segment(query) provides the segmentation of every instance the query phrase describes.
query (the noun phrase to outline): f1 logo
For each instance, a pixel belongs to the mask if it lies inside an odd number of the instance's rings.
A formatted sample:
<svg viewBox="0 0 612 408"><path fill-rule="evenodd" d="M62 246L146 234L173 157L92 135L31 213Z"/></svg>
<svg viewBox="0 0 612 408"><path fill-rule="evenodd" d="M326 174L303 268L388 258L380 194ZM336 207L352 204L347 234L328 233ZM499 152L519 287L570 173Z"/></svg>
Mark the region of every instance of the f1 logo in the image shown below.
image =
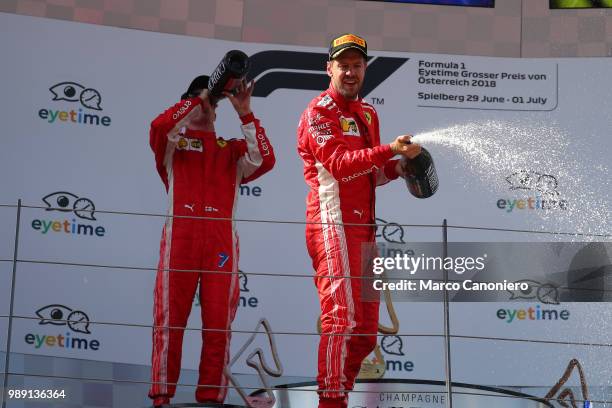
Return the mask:
<svg viewBox="0 0 612 408"><path fill-rule="evenodd" d="M266 97L277 89L323 90L327 88L329 82L329 78L326 73L326 62L329 56L325 53L302 52L290 51L273 50L259 52L249 57L251 68L248 75L248 80L255 79L257 83L252 96ZM409 58L389 57L371 57L367 58L368 64L367 75L360 95L364 97L376 88L390 76L402 65L406 62Z"/></svg>

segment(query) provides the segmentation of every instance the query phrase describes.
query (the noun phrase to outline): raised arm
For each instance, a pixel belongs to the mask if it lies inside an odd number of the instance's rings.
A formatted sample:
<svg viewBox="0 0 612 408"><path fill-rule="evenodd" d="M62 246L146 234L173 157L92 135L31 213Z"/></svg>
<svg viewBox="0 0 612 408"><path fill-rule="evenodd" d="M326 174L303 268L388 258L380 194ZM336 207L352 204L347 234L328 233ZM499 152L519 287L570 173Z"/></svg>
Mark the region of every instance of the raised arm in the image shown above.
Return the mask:
<svg viewBox="0 0 612 408"><path fill-rule="evenodd" d="M261 176L271 170L275 163L275 157L273 148L267 136L264 128L260 126L259 120L254 117L253 112L240 118L242 122L241 128L245 139L245 148L242 156L239 160L239 165L242 171L242 183L247 183Z"/></svg>
<svg viewBox="0 0 612 408"><path fill-rule="evenodd" d="M254 87L254 82L252 81L248 84L242 83L236 95L226 92L224 94L229 100L240 117L242 123L241 128L243 134L245 138L243 151L238 163L242 173L242 183L246 183L259 177L272 169L275 163L275 158L273 149L264 129L260 124L259 120L254 117L250 107L250 100Z"/></svg>
<svg viewBox="0 0 612 408"><path fill-rule="evenodd" d="M201 113L203 100L199 97L193 97L179 102L162 113L151 123L150 132L150 146L155 155L156 167L167 189L168 186L168 172L166 168L173 153L177 142L180 129L188 124L191 118Z"/></svg>

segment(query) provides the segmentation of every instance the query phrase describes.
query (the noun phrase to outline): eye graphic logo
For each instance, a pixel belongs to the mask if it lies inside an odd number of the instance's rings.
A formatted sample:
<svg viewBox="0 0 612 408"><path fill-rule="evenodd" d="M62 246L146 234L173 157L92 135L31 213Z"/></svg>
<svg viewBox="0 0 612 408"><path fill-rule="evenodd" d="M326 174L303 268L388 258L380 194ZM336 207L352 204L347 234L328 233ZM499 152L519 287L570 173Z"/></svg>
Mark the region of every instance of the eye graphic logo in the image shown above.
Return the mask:
<svg viewBox="0 0 612 408"><path fill-rule="evenodd" d="M111 127L112 119L110 116L102 115L102 98L100 92L93 88L86 87L76 82L68 81L63 81L48 88L52 95L52 102L60 102L49 108L43 107L38 109L38 117L48 124L52 124L61 126L72 125L94 126ZM69 107L65 106L67 102L73 105Z"/></svg>
<svg viewBox="0 0 612 408"><path fill-rule="evenodd" d="M100 111L102 110L101 103L101 94L95 89L91 88L87 88L82 85L75 82L61 82L49 88L49 90L53 95L53 101L79 102L86 108Z"/></svg>
<svg viewBox="0 0 612 408"><path fill-rule="evenodd" d="M518 197L503 197L498 199L496 203L498 208L508 213L516 212L518 210L567 210L569 205L567 200L563 198L558 190L559 182L555 176L530 170L522 170L514 172L503 179L509 184L509 190L525 194L524 196Z"/></svg>
<svg viewBox="0 0 612 408"><path fill-rule="evenodd" d="M67 306L60 304L51 304L38 309L35 313L41 319L38 323L39 327L49 325L46 329L40 328L40 331L36 331L25 334L24 339L25 344L34 352L44 350L53 350L57 352L67 353L73 356L82 351L92 352L99 351L101 347L100 339L92 338L89 326L91 322L87 314L80 310L75 310ZM59 333L55 331L54 326L67 326L68 329L60 329Z"/></svg>
<svg viewBox="0 0 612 408"><path fill-rule="evenodd" d="M72 309L66 306L59 304L52 304L39 309L34 313L41 319L39 323L41 325L52 324L50 325L62 326L67 325L72 331L87 334L91 334L88 328L90 320L86 313L82 311Z"/></svg>
<svg viewBox="0 0 612 408"><path fill-rule="evenodd" d="M95 213L95 204L89 198L81 197L66 191L58 191L45 196L41 199L47 206L46 211L56 211L65 213L72 212L76 217L68 217L68 219L48 219L42 218L33 219L30 226L44 236L49 236L58 237L66 234L76 238L80 238L85 236L104 237L107 232L103 225L94 225L89 222L81 222L81 220L96 221ZM77 221L77 217L82 219Z"/></svg>
<svg viewBox="0 0 612 408"><path fill-rule="evenodd" d="M556 305L560 304L559 299L559 290L555 285L548 283L541 283L534 280L525 279L514 282L518 284L526 283L530 286L525 290L514 290L516 291L506 290L511 294L510 300L523 299L529 300L536 299L545 304L554 304Z"/></svg>
<svg viewBox="0 0 612 408"><path fill-rule="evenodd" d="M510 184L510 190L534 190L546 195L550 198L558 197L559 193L557 190L558 182L555 176L547 174L543 174L532 171L522 170L512 174L504 179Z"/></svg>
<svg viewBox="0 0 612 408"><path fill-rule="evenodd" d="M400 336L392 335L384 336L381 341L381 346L383 351L388 354L392 355L401 356L405 356L405 353L403 351L403 342Z"/></svg>
<svg viewBox="0 0 612 408"><path fill-rule="evenodd" d="M388 222L380 218L376 218L376 224L380 224L384 224L380 231L378 225L376 227L376 238L382 238L386 241L391 243L404 244L404 230L402 226L396 223L392 222Z"/></svg>
<svg viewBox="0 0 612 408"><path fill-rule="evenodd" d="M92 200L82 197L81 198L69 192L62 191L49 194L41 199L48 206L47 211L53 211L55 210L65 212L73 212L78 218L89 220L96 220L94 215L95 205Z"/></svg>

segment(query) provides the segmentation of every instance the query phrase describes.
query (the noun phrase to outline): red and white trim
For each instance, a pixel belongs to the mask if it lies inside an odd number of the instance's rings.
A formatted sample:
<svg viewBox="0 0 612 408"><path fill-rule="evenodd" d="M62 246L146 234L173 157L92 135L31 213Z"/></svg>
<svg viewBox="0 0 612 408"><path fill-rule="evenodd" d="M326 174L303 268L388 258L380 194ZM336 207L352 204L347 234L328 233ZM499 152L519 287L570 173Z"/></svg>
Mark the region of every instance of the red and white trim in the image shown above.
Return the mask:
<svg viewBox="0 0 612 408"><path fill-rule="evenodd" d="M330 313L335 326L342 326L344 321L348 322L341 333L332 333L327 342L326 359L326 370L327 374L324 380L324 388L342 390L346 379L344 372L344 368L347 357L347 344L351 333L356 324L354 317L355 312L350 279L351 274L345 233L343 225L340 203L338 182L324 167L321 163L317 162L316 166L319 184L318 192L323 235L326 257L328 278L330 282L330 295L333 300L334 306ZM338 391L337 392L323 393L324 397L337 397ZM338 306L344 306L344 309Z"/></svg>

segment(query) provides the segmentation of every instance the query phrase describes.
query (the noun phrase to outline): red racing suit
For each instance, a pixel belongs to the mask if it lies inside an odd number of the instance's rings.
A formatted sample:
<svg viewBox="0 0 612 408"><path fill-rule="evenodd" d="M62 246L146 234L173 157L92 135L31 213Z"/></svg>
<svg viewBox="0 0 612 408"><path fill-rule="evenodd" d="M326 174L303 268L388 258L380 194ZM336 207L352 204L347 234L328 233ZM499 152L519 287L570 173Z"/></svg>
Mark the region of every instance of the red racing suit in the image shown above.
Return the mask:
<svg viewBox="0 0 612 408"><path fill-rule="evenodd" d="M227 392L227 380L222 372L229 359L230 330L239 298L238 267L238 238L234 222L227 219L234 218L239 185L255 179L272 169L275 162L274 152L264 130L252 113L241 117L244 139L223 140L214 133L189 129L190 119L202 112L201 98L195 97L183 100L158 116L151 124L150 145L154 153L157 168L168 194L168 213L161 239L159 264L155 284L152 365L152 385L148 395L158 403L167 402L174 395L180 371L183 333L190 312L198 282L201 308L203 342L199 370L198 386L196 393L196 401L223 401ZM186 218L180 216L225 218L225 220ZM205 272L183 272L187 270Z"/></svg>
<svg viewBox="0 0 612 408"><path fill-rule="evenodd" d="M330 85L329 89L313 99L302 115L298 129L298 151L304 163L304 178L310 189L307 199L307 212L306 243L316 272L315 281L320 300L322 333L318 353L318 377L319 389L336 391L319 391L322 398L340 398L352 389L362 361L375 348L377 336L379 302L362 300L362 280L347 278L361 276L361 257L362 243L374 243L375 229L370 225L358 224L375 224L375 187L398 177L395 167L398 161L391 159L394 155L389 145L380 145L379 124L377 113L373 107L362 100L348 101ZM352 334L371 334L368 336L349 336Z"/></svg>

